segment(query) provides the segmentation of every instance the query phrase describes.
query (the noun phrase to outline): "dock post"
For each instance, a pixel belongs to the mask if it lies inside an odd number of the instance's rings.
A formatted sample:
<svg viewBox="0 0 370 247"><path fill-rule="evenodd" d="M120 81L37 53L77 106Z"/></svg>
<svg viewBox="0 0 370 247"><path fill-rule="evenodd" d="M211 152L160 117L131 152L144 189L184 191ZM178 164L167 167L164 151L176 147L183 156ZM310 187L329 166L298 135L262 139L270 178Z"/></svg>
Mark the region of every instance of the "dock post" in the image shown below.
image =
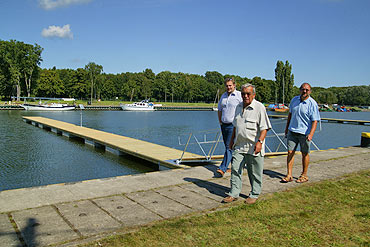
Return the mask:
<svg viewBox="0 0 370 247"><path fill-rule="evenodd" d="M368 132L362 132L361 137L361 147L370 147L370 133Z"/></svg>

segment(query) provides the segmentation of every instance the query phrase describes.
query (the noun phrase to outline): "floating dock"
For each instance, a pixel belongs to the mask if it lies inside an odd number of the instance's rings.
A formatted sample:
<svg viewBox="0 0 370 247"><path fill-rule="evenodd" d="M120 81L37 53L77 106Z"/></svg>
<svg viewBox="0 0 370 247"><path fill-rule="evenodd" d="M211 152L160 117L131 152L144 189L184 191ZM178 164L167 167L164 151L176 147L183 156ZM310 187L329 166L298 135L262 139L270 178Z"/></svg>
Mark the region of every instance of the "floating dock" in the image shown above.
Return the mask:
<svg viewBox="0 0 370 247"><path fill-rule="evenodd" d="M366 125L370 125L370 121L368 120L356 120L344 119L326 118L321 118L321 121L324 122L344 123L351 124ZM269 115L269 117L274 118L286 118L289 116L287 115Z"/></svg>
<svg viewBox="0 0 370 247"><path fill-rule="evenodd" d="M84 143L88 141L96 147L104 150L108 147L119 152L119 154L127 154L150 162L158 165L158 169L160 170L172 168L186 168L187 166L175 163L182 155L183 151L152 143L136 139L115 134L80 126L65 122L42 117L23 117L23 120L28 123L46 130L55 132L59 135L63 135L72 139L76 139ZM185 152L183 158L200 159L202 156L193 153Z"/></svg>

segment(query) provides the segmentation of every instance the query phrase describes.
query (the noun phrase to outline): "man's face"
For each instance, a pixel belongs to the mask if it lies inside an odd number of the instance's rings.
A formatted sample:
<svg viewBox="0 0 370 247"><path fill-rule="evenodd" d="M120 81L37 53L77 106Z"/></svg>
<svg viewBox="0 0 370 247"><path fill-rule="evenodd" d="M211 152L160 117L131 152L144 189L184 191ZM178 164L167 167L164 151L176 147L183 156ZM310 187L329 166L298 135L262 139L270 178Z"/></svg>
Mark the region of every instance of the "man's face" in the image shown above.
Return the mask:
<svg viewBox="0 0 370 247"><path fill-rule="evenodd" d="M248 88L243 88L241 92L242 97L244 106L247 106L251 104L255 97L255 94L253 92L253 88L251 87L246 87Z"/></svg>
<svg viewBox="0 0 370 247"><path fill-rule="evenodd" d="M228 81L225 83L226 89L229 94L234 91L235 87L235 86L231 80L229 81Z"/></svg>
<svg viewBox="0 0 370 247"><path fill-rule="evenodd" d="M311 89L309 85L308 84L304 84L300 87L300 91L301 99L304 100L308 98L311 92Z"/></svg>

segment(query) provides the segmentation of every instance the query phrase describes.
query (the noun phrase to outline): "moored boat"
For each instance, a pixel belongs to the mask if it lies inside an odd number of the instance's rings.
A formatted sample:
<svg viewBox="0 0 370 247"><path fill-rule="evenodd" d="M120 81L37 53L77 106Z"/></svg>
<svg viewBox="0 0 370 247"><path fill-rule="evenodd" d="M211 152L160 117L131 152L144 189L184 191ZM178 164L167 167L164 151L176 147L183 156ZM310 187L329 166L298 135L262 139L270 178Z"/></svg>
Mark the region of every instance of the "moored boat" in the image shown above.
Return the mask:
<svg viewBox="0 0 370 247"><path fill-rule="evenodd" d="M121 104L121 106L122 110L127 111L154 111L154 105L153 103L148 101L149 100L143 100L140 102L135 102L131 104Z"/></svg>
<svg viewBox="0 0 370 247"><path fill-rule="evenodd" d="M289 110L289 108L275 108L274 111L277 112L288 112Z"/></svg>
<svg viewBox="0 0 370 247"><path fill-rule="evenodd" d="M44 104L29 104L25 103L20 105L22 107L26 110L39 111L65 111L74 110L75 108L75 106L74 105L62 104L58 103Z"/></svg>

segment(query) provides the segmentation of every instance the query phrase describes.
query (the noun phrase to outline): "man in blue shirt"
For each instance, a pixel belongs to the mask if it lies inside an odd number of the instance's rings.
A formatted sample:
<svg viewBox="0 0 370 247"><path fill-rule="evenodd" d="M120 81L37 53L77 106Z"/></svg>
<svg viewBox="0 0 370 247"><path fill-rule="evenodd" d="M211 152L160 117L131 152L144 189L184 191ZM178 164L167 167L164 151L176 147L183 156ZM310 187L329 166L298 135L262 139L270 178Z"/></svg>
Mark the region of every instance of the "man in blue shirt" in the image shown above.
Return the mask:
<svg viewBox="0 0 370 247"><path fill-rule="evenodd" d="M221 97L218 104L218 118L221 128L224 143L225 147L225 151L223 160L217 171L220 175L222 177L226 171L232 158L232 151L229 146L231 138L233 131L233 123L232 125L234 119L236 106L242 101L241 92L236 90L236 84L234 78L227 78L224 83L225 83L226 91Z"/></svg>
<svg viewBox="0 0 370 247"><path fill-rule="evenodd" d="M300 95L293 98L290 103L288 119L286 125L285 134L287 137L288 150L287 163L287 175L280 181L284 183L293 181L292 170L294 162L294 155L299 143L302 155L302 162L303 170L301 176L295 181L298 183L303 183L308 181L307 173L308 169L309 161L310 144L317 126L317 122L320 121L320 117L317 103L314 99L310 97L311 91L311 86L307 83L303 83L300 88Z"/></svg>

